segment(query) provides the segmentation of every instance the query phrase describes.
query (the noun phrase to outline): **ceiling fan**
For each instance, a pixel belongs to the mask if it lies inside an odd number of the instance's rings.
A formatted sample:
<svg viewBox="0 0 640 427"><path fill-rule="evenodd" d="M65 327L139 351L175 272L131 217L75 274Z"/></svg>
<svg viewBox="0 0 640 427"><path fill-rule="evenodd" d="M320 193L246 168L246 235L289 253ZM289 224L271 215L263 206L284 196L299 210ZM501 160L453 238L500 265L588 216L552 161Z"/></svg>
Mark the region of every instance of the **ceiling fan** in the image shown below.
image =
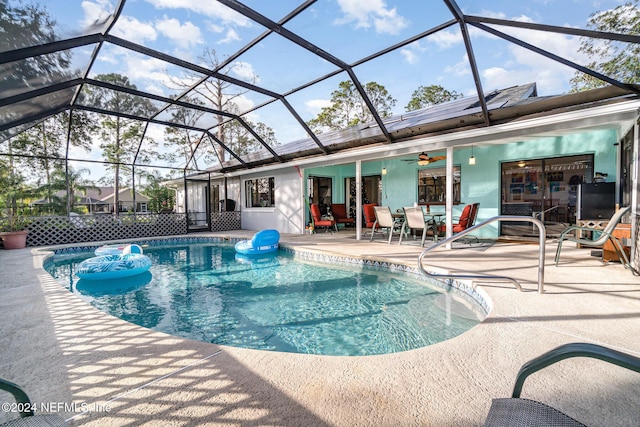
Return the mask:
<svg viewBox="0 0 640 427"><path fill-rule="evenodd" d="M427 153L423 152L418 155L418 159L403 159L403 161L410 162L416 162L420 166L424 166L434 162L446 159L446 156L434 156L430 157Z"/></svg>

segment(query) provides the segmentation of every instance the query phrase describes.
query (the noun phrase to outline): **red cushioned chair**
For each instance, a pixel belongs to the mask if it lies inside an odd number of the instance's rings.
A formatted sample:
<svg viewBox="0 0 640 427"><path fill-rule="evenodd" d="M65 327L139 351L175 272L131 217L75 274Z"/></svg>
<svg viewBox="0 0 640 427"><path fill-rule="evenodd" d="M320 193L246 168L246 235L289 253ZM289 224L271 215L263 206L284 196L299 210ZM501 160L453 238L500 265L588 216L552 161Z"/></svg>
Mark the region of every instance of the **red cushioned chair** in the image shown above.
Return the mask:
<svg viewBox="0 0 640 427"><path fill-rule="evenodd" d="M331 211L334 217L334 220L339 224L343 224L348 225L346 224L355 225L355 219L347 217L346 208L346 204L331 204Z"/></svg>
<svg viewBox="0 0 640 427"><path fill-rule="evenodd" d="M460 232L474 225L476 220L477 215L479 208L479 203L473 203L465 206L459 218L457 223L452 225L452 233L455 234ZM446 232L446 224L440 224L438 228L439 234L440 232L443 236Z"/></svg>
<svg viewBox="0 0 640 427"><path fill-rule="evenodd" d="M363 207L363 211L365 219L365 227L368 228L374 228L376 220L375 212L373 207L378 205L374 203L371 204L364 204Z"/></svg>
<svg viewBox="0 0 640 427"><path fill-rule="evenodd" d="M333 231L334 229L337 231L336 221L332 219L323 219L318 204L311 204L311 215L312 213L315 228L323 227L327 230Z"/></svg>

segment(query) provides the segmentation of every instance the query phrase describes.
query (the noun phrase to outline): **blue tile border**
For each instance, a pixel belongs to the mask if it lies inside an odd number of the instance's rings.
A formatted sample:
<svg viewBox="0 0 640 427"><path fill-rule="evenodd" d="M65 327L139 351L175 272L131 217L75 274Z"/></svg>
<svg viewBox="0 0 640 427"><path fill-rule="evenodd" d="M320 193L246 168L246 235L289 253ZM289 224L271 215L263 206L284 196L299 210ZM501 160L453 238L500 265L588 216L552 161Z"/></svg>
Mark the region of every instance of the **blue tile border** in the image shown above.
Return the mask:
<svg viewBox="0 0 640 427"><path fill-rule="evenodd" d="M421 274L418 268L413 268L403 264L393 263L385 260L367 259L331 254L308 251L289 247L285 244L280 244L280 250L292 254L295 258L327 264L366 268L376 270L384 270L407 275L414 279L425 281L429 285L451 292L469 303L482 309L485 317L492 309L489 296L483 291L467 283L451 279L439 280L432 278L427 278ZM163 238L116 242L111 242L107 244L134 243L144 246L161 246L185 244L228 243L232 244L245 239L228 237L178 237L176 238ZM82 245L51 249L54 255L58 255L91 252L104 244L98 245ZM42 262L45 268L53 261L53 257L49 257Z"/></svg>

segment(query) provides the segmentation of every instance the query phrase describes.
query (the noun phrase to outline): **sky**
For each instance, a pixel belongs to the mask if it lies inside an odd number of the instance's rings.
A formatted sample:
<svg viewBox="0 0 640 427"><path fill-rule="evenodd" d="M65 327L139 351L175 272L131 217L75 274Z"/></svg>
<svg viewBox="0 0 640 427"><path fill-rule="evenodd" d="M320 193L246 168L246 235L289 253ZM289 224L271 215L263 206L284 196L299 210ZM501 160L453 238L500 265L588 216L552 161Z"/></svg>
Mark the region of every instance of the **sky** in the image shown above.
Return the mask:
<svg viewBox="0 0 640 427"><path fill-rule="evenodd" d="M441 0L319 0L283 26L349 66L379 51L437 26L452 19L451 12ZM219 60L227 57L264 32L265 28L212 0L128 0L111 34L196 64L207 65L202 59L203 52L214 49ZM403 113L413 91L419 87L435 84L467 96L476 96L476 88L458 25L451 27L353 68L361 84L373 81L383 85L397 101L393 109L394 116ZM536 82L539 96L567 93L573 70L477 29L471 29L470 33L484 91ZM234 61L228 70L231 76L278 93L286 93L335 70L335 65L277 35L270 35ZM524 2L509 0L484 1L458 0L458 5L465 14L581 28L586 28L591 13L616 8L623 0L531 0ZM126 75L138 88L166 96L181 93L180 87L192 83L198 76L163 61L138 54L113 45L105 45L91 71L90 77L106 72ZM63 32L69 35L87 33L92 24L101 20L115 10L115 0L41 0ZM343 73L286 97L305 122L312 119L328 104L332 93L348 76ZM577 37L501 27L502 31L585 66L588 58L578 52L579 41ZM280 143L284 144L307 136L281 103L275 102L250 114L253 121L262 121L273 128ZM245 4L273 21L279 21L300 4L300 0L246 0ZM268 100L266 95L250 92L241 94L236 100L243 111ZM83 48L74 50L74 63L80 68L86 65L92 49ZM162 138L163 127L153 125L148 132L156 139Z"/></svg>

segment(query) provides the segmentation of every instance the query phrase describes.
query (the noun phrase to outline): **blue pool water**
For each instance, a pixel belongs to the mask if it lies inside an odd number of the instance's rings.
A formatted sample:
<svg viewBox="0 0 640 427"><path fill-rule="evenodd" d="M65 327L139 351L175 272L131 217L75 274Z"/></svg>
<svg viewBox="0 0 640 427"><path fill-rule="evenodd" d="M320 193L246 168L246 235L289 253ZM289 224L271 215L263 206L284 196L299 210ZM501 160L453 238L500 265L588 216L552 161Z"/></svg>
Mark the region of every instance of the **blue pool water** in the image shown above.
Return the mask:
<svg viewBox="0 0 640 427"><path fill-rule="evenodd" d="M265 257L251 258L237 256L232 244L225 243L181 244L163 247L147 247L144 252L153 260L150 271L141 275L115 281L94 281L78 280L73 273L79 262L94 255L90 252L54 256L46 267L50 274L75 294L101 310L138 325L177 336L224 345L264 350L330 355L370 355L398 352L422 347L455 337L476 325L484 315L483 310L438 288L428 286L408 275L358 267L346 267L302 261L283 251Z"/></svg>

